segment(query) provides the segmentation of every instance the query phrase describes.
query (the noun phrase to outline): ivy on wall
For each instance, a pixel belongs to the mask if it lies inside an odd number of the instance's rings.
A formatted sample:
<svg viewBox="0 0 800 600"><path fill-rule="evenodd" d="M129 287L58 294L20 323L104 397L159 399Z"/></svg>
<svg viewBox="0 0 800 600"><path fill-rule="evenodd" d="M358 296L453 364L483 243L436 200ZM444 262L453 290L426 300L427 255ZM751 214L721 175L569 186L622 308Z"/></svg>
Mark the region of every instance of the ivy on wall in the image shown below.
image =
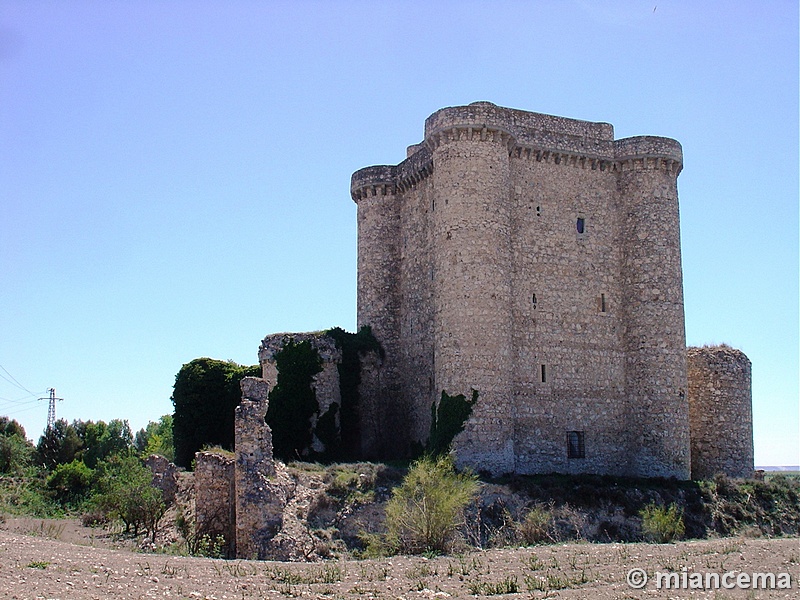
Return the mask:
<svg viewBox="0 0 800 600"><path fill-rule="evenodd" d="M362 326L357 333L350 333L338 327L332 328L324 333L336 342L338 348L342 350L342 359L338 367L341 400L340 425L341 455L332 458L340 460L354 460L359 458L360 450L360 424L359 407L360 401L358 388L361 381L361 356L372 351L384 357L384 351L369 326Z"/></svg>
<svg viewBox="0 0 800 600"><path fill-rule="evenodd" d="M473 407L478 400L479 392L472 388L471 399L467 399L464 394L450 396L443 390L439 403L433 402L431 408L431 423L429 439L425 449L426 453L432 456L439 456L448 453L453 440L457 434L464 430L465 423L472 413Z"/></svg>
<svg viewBox="0 0 800 600"><path fill-rule="evenodd" d="M272 430L273 454L284 461L295 460L309 454L313 436L311 418L319 412L319 405L312 384L314 376L322 370L322 361L317 350L307 341L296 343L290 339L275 355L277 371L277 383L268 395L269 404L265 420Z"/></svg>

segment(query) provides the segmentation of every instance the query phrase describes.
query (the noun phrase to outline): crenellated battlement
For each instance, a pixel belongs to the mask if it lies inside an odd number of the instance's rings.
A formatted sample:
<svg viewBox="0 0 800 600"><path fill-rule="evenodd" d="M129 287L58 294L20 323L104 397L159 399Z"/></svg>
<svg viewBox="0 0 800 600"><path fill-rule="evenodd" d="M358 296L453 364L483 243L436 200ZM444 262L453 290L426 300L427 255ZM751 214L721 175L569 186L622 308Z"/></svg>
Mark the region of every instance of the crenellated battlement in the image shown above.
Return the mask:
<svg viewBox="0 0 800 600"><path fill-rule="evenodd" d="M477 141L505 144L511 158L606 172L616 172L646 170L663 170L677 176L683 168L682 146L674 139L655 136L640 136L614 140L612 125L605 123L596 123L505 108L486 102L478 102L466 106L441 109L426 119L424 141L408 148L408 158L396 166L386 165L367 167L354 173L351 180L351 196L356 203L363 198L392 195L411 189L433 172L432 153L444 145L462 141Z"/></svg>

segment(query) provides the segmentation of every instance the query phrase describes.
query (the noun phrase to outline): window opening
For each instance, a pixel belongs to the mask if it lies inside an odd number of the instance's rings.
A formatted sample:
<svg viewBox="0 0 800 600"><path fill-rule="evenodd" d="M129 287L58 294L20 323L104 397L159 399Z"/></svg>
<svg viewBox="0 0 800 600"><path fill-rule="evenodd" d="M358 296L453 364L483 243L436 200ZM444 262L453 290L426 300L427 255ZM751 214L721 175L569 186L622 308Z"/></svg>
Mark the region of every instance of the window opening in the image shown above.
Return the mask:
<svg viewBox="0 0 800 600"><path fill-rule="evenodd" d="M541 206L536 206L536 214L537 216L541 216Z"/></svg>
<svg viewBox="0 0 800 600"><path fill-rule="evenodd" d="M605 313L607 308L605 294L601 294L600 301L600 312L601 312Z"/></svg>
<svg viewBox="0 0 800 600"><path fill-rule="evenodd" d="M532 296L532 304L534 309L536 309L537 305L537 297L535 293Z"/></svg>
<svg viewBox="0 0 800 600"><path fill-rule="evenodd" d="M547 381L546 366L547 365L543 364L541 366L541 381L542 383L546 383Z"/></svg>
<svg viewBox="0 0 800 600"><path fill-rule="evenodd" d="M567 456L571 459L580 459L585 458L585 437L583 431L567 431Z"/></svg>
<svg viewBox="0 0 800 600"><path fill-rule="evenodd" d="M577 217L576 227L578 235L579 234L583 234L585 229L585 220L583 217L579 217L578 219Z"/></svg>

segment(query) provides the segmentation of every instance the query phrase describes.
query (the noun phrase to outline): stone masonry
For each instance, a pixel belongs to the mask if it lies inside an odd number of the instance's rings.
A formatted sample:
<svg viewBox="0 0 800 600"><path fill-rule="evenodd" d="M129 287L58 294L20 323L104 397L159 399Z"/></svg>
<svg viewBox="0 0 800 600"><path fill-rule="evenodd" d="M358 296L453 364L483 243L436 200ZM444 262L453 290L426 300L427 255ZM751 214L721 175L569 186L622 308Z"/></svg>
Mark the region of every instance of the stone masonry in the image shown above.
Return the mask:
<svg viewBox="0 0 800 600"><path fill-rule="evenodd" d="M688 370L692 465L692 479L708 478L716 473L724 473L733 477L749 477L753 475L753 441L751 391L751 363L741 351L727 346L688 348Z"/></svg>
<svg viewBox="0 0 800 600"><path fill-rule="evenodd" d="M207 535L214 541L219 535L224 538L228 555L235 555L236 493L234 480L235 462L233 457L214 452L201 451L195 454L195 469L194 474L196 534L200 536Z"/></svg>
<svg viewBox="0 0 800 600"><path fill-rule="evenodd" d="M681 145L669 138L644 136L615 140L612 126L504 108L485 102L439 110L426 120L424 142L408 147L406 160L397 165L366 167L352 175L351 195L358 207L358 327L369 326L383 349L361 354L357 415L362 459L402 457L428 440L432 408L444 390L449 395L479 393L478 402L452 447L458 464L494 474L587 473L648 477L703 478L719 473L740 477L753 475L751 363L743 353L727 346L688 349L685 344L677 179L683 165ZM307 341L318 351L324 369L312 381L321 415L341 400L339 370L343 354L332 337L319 332L272 334L258 348L263 377L242 379L242 402L235 415L235 459L205 452L196 454L197 523L203 531L223 533L236 557L267 559L281 526L291 482L273 461L271 431L265 422L269 388L277 384L276 354L286 343Z"/></svg>
<svg viewBox="0 0 800 600"><path fill-rule="evenodd" d="M381 400L395 427L380 432L398 450L427 439L431 408L443 390L452 395L478 390L480 400L454 448L459 464L494 473L591 473L688 478L691 472L690 435L677 182L683 164L682 149L675 139L646 136L615 140L612 126L498 107L486 102L439 110L426 120L424 141L408 148L406 160L397 165L368 167L352 174L351 194L358 207L358 326L369 325L384 349Z"/></svg>
<svg viewBox="0 0 800 600"><path fill-rule="evenodd" d="M289 485L278 476L272 454L271 432L264 420L267 409L268 383L260 378L246 377L241 380L242 400L235 412L235 453L231 456L216 452L199 452L195 454L196 528L198 534L208 534L213 540L218 534L224 537L228 555L243 558L265 559L270 557L270 542L280 529L283 521L283 510L287 502Z"/></svg>

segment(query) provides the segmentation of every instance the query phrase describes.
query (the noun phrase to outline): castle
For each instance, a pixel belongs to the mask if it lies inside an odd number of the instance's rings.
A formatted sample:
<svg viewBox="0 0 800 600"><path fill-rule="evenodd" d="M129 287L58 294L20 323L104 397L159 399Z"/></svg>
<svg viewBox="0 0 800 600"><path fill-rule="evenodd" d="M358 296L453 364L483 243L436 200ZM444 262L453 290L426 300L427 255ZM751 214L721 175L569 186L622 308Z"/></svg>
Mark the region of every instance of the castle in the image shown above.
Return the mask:
<svg viewBox="0 0 800 600"><path fill-rule="evenodd" d="M591 473L646 477L704 478L719 472L739 478L753 474L751 363L741 351L725 346L686 349L677 185L683 164L681 144L672 139L647 136L615 140L612 126L504 108L484 101L440 110L426 119L424 141L408 148L406 160L397 165L368 167L353 173L350 190L358 212L358 326L369 326L382 350L360 350L357 405L358 456L370 459L404 456L427 441L440 394L478 394L472 412L451 445L457 464L493 474ZM327 333L289 333L266 336L258 350L263 379L243 382L243 403L237 410L235 460L197 454L199 488L209 491L201 521L228 510L227 527L236 528L236 555L263 557L281 515L264 509L283 493L274 478L271 435L264 423L268 391L278 383L277 354L290 342L311 344L321 361L312 383L319 406L316 422L326 415L344 427L335 409L344 405L343 350Z"/></svg>
<svg viewBox="0 0 800 600"><path fill-rule="evenodd" d="M480 396L470 420L453 445L459 462L495 473L592 473L689 478L694 458L698 473L716 468L702 462L733 448L740 463L725 469L736 475L753 470L749 361L740 352L733 357L737 393L703 405L701 422L691 424L688 392L703 389L714 369L695 368L693 386L687 378L677 180L683 164L681 144L669 138L645 136L615 140L612 126L504 108L485 102L439 110L426 120L424 142L408 148L408 158L399 165L368 167L353 174L350 193L358 206L358 325L369 325L385 349L386 411L394 411L390 422L405 423L410 440L425 440L430 422L430 407L442 390L452 394L478 390ZM715 418L727 410L744 415L733 429ZM692 449L691 440L703 427L704 449Z"/></svg>

